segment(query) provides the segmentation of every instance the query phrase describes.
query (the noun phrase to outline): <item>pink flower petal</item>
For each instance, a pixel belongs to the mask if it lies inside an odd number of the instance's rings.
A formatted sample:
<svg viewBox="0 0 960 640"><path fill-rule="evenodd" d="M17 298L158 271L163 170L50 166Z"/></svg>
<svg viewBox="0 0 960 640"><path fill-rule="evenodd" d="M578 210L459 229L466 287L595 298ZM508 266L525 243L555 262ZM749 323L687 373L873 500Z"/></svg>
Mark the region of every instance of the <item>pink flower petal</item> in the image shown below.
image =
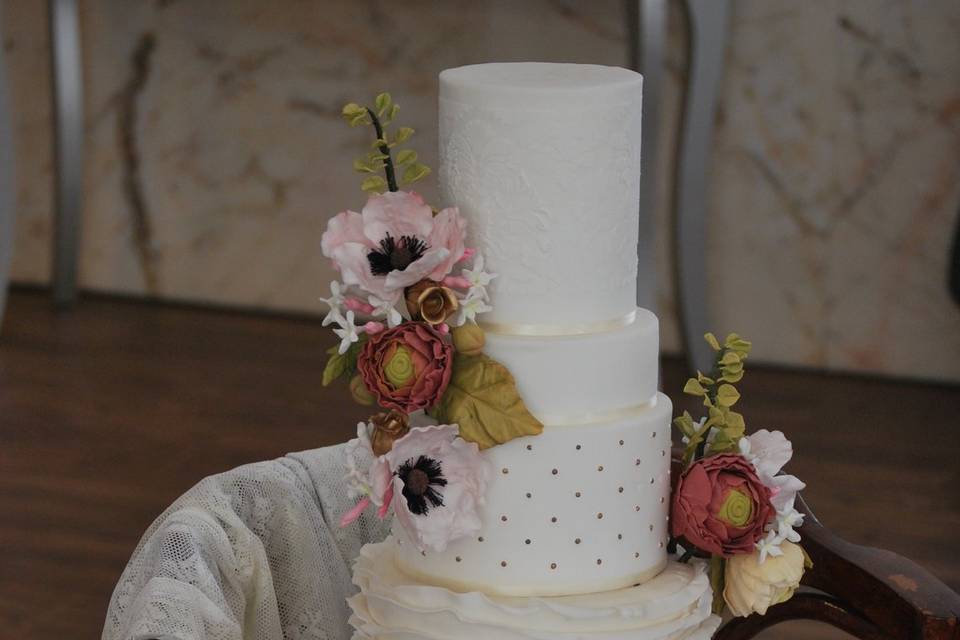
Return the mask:
<svg viewBox="0 0 960 640"><path fill-rule="evenodd" d="M445 262L449 256L449 251L443 248L429 250L419 259L413 262L403 271L392 271L386 275L384 289L388 291L399 291L428 277L437 266Z"/></svg>
<svg viewBox="0 0 960 640"><path fill-rule="evenodd" d="M367 334L372 335L379 333L385 329L385 325L382 323L374 321L369 321L363 325L363 329Z"/></svg>
<svg viewBox="0 0 960 640"><path fill-rule="evenodd" d="M435 266L429 276L433 280L440 281L451 272L454 265L462 259L465 251L466 222L462 217L456 207L443 209L433 219L433 227L427 242L432 249L443 248L448 251L446 258L440 263Z"/></svg>
<svg viewBox="0 0 960 640"><path fill-rule="evenodd" d="M368 200L362 211L363 233L372 244L376 245L388 235L396 239L405 236L411 236L423 240L427 240L434 226L432 210L417 193L398 191L372 195Z"/></svg>
<svg viewBox="0 0 960 640"><path fill-rule="evenodd" d="M345 243L370 244L364 234L363 220L361 214L349 210L339 213L328 222L327 228L321 239L321 248L323 255L329 258L333 258L334 250Z"/></svg>
<svg viewBox="0 0 960 640"><path fill-rule="evenodd" d="M366 496L358 502L356 506L342 516L339 525L340 527L344 527L348 526L358 519L370 504L370 498Z"/></svg>
<svg viewBox="0 0 960 640"><path fill-rule="evenodd" d="M385 491L382 503L378 509L377 514L378 518L382 520L387 516L393 498L394 490L394 485L391 483Z"/></svg>
<svg viewBox="0 0 960 640"><path fill-rule="evenodd" d="M359 313L371 314L374 310L374 306L355 298L344 298L344 306L349 310Z"/></svg>
<svg viewBox="0 0 960 640"><path fill-rule="evenodd" d="M445 286L453 288L466 289L470 289L471 285L469 280L460 276L447 276L441 281Z"/></svg>

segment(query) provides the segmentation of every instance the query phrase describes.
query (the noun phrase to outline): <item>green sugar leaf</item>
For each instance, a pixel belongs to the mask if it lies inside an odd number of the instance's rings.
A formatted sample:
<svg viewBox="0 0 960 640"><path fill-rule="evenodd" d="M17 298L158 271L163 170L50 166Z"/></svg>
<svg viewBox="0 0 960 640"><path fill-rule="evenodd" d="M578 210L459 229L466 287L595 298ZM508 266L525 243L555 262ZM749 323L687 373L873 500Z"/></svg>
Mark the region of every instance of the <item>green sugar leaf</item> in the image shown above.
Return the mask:
<svg viewBox="0 0 960 640"><path fill-rule="evenodd" d="M515 380L505 366L483 354L468 356L458 354L455 358L450 383L440 403L431 411L431 415L441 422L459 425L460 435L465 440L477 443L482 450L518 437L541 434L544 426L529 412L517 390Z"/></svg>

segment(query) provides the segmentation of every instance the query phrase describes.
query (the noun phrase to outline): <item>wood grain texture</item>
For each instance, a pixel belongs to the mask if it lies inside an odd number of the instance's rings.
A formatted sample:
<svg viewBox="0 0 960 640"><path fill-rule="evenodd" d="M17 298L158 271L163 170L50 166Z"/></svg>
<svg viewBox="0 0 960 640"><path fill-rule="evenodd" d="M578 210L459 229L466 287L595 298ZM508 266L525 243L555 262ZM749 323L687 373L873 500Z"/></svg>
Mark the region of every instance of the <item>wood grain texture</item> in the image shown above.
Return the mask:
<svg viewBox="0 0 960 640"><path fill-rule="evenodd" d="M323 389L319 383L330 333L315 320L277 318L89 298L70 314L53 314L45 295L14 292L0 339L0 575L0 628L5 638L99 637L109 595L140 535L161 510L203 477L249 462L346 440L365 413L340 387ZM798 454L790 469L810 483L805 495L822 522L848 540L889 549L918 561L954 589L960 588L960 556L955 549L960 528L960 447L957 436L960 389L948 387L754 368L740 386L749 428L779 428L790 434ZM685 375L679 359L664 359L664 387L679 405L696 407L678 394ZM776 637L828 637L817 627L799 626Z"/></svg>

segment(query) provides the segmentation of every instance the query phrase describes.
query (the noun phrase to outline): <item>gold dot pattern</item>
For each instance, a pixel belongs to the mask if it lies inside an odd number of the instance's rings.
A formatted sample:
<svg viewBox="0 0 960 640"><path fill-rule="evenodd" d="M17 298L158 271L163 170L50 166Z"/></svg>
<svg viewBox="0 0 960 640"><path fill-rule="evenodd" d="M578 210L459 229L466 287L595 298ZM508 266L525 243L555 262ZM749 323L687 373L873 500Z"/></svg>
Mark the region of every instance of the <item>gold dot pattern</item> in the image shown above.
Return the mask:
<svg viewBox="0 0 960 640"><path fill-rule="evenodd" d="M457 571L469 571L472 567L471 562L483 562L498 568L501 580L513 580L516 573L525 571L525 561L518 564L511 548L537 558L546 565L541 571L558 571L560 558L545 556L544 551L556 550L563 537L569 545L570 522L575 522L579 530L573 540L576 550L566 564L570 577L589 565L597 567L597 577L618 571L632 553L637 567L651 559L654 543L662 550L667 543L662 539L640 535L643 530L622 519L633 501L635 514L645 520L649 533L656 533L657 527L649 522L649 507L665 504L667 480L664 461L669 451L664 448L648 452L649 440L632 441L629 450L622 431L606 441L596 438L586 450L581 442L572 441L577 458L551 460L546 456L549 448L537 451L548 460L538 460L538 456L526 456L522 459L505 457L497 461L503 484L524 482L516 489L519 500L528 500L532 509L513 511L508 509L488 521L487 527L495 525L498 517L503 528L481 530L472 544L488 542L473 559L465 547L457 548L461 555L447 554L445 562L459 564ZM548 520L554 526L549 533L538 528L531 516L558 509ZM517 453L533 451L533 443L523 443L513 450ZM626 496L628 486L630 490L629 502L613 504L614 495ZM601 542L616 534L617 546ZM551 462L565 465L563 477L558 466L550 466ZM602 551L607 557L594 556L591 552ZM537 548L532 547L533 537L539 538ZM524 532L517 528L526 526L534 526ZM537 504L532 502L534 493L538 494ZM494 549L499 558L489 556ZM561 514L566 523L560 526ZM588 474L592 467L597 475Z"/></svg>

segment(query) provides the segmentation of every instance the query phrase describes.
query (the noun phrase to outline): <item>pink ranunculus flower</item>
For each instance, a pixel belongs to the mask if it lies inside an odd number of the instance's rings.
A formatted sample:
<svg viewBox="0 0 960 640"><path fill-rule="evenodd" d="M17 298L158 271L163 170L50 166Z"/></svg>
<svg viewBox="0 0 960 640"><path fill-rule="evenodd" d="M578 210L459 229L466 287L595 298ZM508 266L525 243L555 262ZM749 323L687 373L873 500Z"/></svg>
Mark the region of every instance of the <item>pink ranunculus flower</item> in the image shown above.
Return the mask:
<svg viewBox="0 0 960 640"><path fill-rule="evenodd" d="M363 345L357 359L357 370L364 384L382 407L409 413L436 405L446 390L452 374L453 348L436 329L423 322L407 322L398 326L372 335Z"/></svg>
<svg viewBox="0 0 960 640"><path fill-rule="evenodd" d="M743 456L736 454L719 454L703 458L693 463L680 478L674 491L671 513L671 529L674 536L684 538L695 546L707 552L725 557L751 552L756 542L763 537L765 527L775 514L771 499L771 491L757 476L751 463Z"/></svg>
<svg viewBox="0 0 960 640"><path fill-rule="evenodd" d="M444 551L450 542L476 533L481 527L480 509L484 504L489 474L489 470L477 444L458 438L459 427L455 425L436 425L412 428L408 434L395 442L392 449L385 456L393 472L393 507L397 521L420 550Z"/></svg>
<svg viewBox="0 0 960 640"><path fill-rule="evenodd" d="M434 216L431 209L417 193L398 191L371 195L361 213L348 210L340 213L330 220L321 241L322 253L333 261L345 284L357 286L385 301L398 302L404 288L425 279L441 281L463 257L465 248L466 223L456 207L444 209Z"/></svg>

